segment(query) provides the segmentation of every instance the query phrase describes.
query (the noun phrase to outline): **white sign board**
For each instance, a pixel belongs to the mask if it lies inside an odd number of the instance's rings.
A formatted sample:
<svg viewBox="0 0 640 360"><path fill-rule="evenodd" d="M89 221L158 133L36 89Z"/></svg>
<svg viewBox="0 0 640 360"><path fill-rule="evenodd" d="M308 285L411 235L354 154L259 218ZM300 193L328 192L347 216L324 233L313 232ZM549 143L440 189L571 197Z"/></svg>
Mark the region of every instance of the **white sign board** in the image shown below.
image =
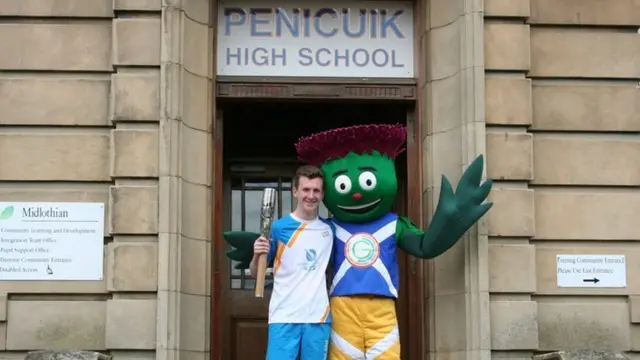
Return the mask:
<svg viewBox="0 0 640 360"><path fill-rule="evenodd" d="M0 202L0 281L15 280L103 280L104 212L104 203L17 203Z"/></svg>
<svg viewBox="0 0 640 360"><path fill-rule="evenodd" d="M219 0L217 39L217 75L226 76L334 77L381 78L414 78L414 65L413 4L409 1L387 1L329 0L323 1L295 0Z"/></svg>
<svg viewBox="0 0 640 360"><path fill-rule="evenodd" d="M585 255L569 254L569 255L556 255L557 271L557 287L605 288L623 288L627 286L626 275L626 260L624 255Z"/></svg>

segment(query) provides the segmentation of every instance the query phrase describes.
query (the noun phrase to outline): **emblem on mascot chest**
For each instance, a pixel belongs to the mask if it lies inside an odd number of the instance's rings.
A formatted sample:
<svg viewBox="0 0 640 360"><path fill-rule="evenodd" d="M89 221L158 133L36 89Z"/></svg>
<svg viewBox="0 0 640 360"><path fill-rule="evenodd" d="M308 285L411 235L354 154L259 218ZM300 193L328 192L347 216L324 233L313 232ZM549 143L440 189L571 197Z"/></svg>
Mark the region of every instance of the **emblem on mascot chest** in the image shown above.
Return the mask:
<svg viewBox="0 0 640 360"><path fill-rule="evenodd" d="M345 257L350 264L355 267L368 267L375 263L378 259L380 254L380 247L378 242L371 234L365 233L356 233L347 240L345 244Z"/></svg>

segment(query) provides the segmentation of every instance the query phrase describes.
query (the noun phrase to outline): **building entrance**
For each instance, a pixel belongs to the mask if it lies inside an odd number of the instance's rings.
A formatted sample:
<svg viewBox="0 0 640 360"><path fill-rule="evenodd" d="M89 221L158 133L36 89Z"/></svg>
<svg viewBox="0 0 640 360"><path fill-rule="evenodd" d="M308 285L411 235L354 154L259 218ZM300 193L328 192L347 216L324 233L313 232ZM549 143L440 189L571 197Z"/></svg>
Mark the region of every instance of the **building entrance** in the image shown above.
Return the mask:
<svg viewBox="0 0 640 360"><path fill-rule="evenodd" d="M219 233L225 230L242 230L259 232L260 223L260 204L263 188L270 187L278 189L276 213L279 217L288 214L296 205L291 193L292 178L298 165L294 145L298 138L320 131L349 125L380 123L407 123L415 104L400 102L350 102L342 101L229 101L220 103L216 112L218 131L215 137L215 147L222 171L216 174L216 184L221 185L223 203L217 205L224 215L221 221L215 222L214 239L225 251L227 247ZM218 262L214 293L219 293L213 305L221 317L213 320L218 328L212 332L221 338L213 340L221 346L220 360L264 360L267 337L267 315L271 291L270 284L271 268L267 272L265 298L254 298L255 281L246 273L233 268L233 263L224 256L217 256ZM399 259L401 269L400 300L397 305L401 329L403 359L409 359L410 334L420 330L411 325L407 310L411 297L410 290L411 278L419 277L412 269L412 262L400 251ZM407 159L412 154L408 151L399 155L396 161L399 189L394 211L411 217L408 204L410 198L420 197L422 193L412 194L407 175L420 169L409 169ZM325 207L321 205L320 216L331 216Z"/></svg>

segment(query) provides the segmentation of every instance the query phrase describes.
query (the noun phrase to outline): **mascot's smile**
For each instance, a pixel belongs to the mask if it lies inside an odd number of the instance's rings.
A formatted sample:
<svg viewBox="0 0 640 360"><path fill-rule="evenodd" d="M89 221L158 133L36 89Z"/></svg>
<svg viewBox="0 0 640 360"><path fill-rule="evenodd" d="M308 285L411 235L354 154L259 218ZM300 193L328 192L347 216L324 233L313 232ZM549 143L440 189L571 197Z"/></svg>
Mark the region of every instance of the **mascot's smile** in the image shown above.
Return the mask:
<svg viewBox="0 0 640 360"><path fill-rule="evenodd" d="M337 207L347 212L361 214L365 213L373 209L380 203L382 199L378 199L376 200L366 204L355 206L345 206L337 205Z"/></svg>

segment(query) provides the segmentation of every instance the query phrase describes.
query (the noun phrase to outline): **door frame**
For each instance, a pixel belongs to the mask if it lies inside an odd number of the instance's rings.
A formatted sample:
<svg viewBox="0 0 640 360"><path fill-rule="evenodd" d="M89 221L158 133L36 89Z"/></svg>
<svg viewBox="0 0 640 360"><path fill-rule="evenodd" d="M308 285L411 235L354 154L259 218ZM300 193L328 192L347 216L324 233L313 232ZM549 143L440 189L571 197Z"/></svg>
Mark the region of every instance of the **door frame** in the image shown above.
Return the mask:
<svg viewBox="0 0 640 360"><path fill-rule="evenodd" d="M305 100L316 99L373 100L410 102L414 105L407 112L407 205L407 216L420 228L425 228L423 186L423 133L423 113L426 102L424 85L427 75L428 47L421 36L414 36L414 62L416 77L411 79L389 79L284 77L284 78L236 77L226 78L218 76L214 79L211 94L212 135L211 156L212 176L211 262L210 351L210 360L222 360L223 349L226 344L222 344L222 330L225 325L219 322L225 310L220 290L221 278L221 266L226 265L222 232L224 228L223 215L224 184L223 177L224 166L223 155L223 113L217 113L217 99L299 99ZM409 353L404 355L410 360L422 360L429 349L429 314L425 309L427 290L425 280L429 278L427 263L407 255L406 267L409 277L406 281L408 299L407 306L413 313L408 318L409 335L403 337L403 342L409 342ZM414 34L422 34L426 28L425 9L420 1L412 0L414 7ZM210 8L210 19L217 19L217 1ZM217 47L217 37L213 36L212 49ZM215 74L215 56L210 66ZM218 20L212 20L213 25Z"/></svg>
<svg viewBox="0 0 640 360"><path fill-rule="evenodd" d="M229 326L224 315L226 311L221 289L222 283L222 266L226 266L224 241L221 234L224 228L223 217L224 181L223 140L224 113L216 110L217 105L214 98L212 133L212 208L211 275L210 354L210 360L222 360L223 350L226 345L222 343L222 329ZM420 119L420 101L413 101L406 114L407 132L406 150L407 154L407 216L420 227L424 226L422 180L422 158L423 154L422 141L422 125ZM412 309L408 321L409 334L403 335L403 342L410 344L407 358L413 360L423 359L428 344L425 324L428 324L427 314L425 310L424 261L408 256L405 266L409 267L405 273L409 275L407 280L407 309ZM406 96L388 96L399 92L389 91L393 84L366 84L367 94L363 99L381 101L408 101ZM336 89L335 84L317 84L312 84L314 96L295 97L307 100L335 99ZM262 89L257 96L250 96L255 99L281 98L282 92L270 92L267 88L275 84L253 83L244 83L240 86L246 90L247 86ZM396 84L397 89L402 89L401 94L412 94L414 98L419 89L414 86ZM377 92L374 88L384 88ZM274 94L273 98L267 94ZM412 91L406 91L410 87Z"/></svg>

